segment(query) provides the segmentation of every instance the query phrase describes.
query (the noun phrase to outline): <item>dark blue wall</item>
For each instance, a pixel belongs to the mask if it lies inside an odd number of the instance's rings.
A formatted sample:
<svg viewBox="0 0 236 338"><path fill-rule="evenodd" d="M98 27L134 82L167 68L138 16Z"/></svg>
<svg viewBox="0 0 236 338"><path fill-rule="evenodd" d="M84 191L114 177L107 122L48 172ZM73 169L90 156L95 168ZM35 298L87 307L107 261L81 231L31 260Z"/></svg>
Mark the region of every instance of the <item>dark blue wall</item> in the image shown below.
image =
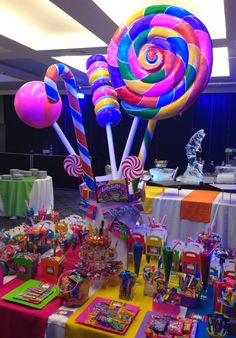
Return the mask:
<svg viewBox="0 0 236 338"><path fill-rule="evenodd" d="M214 160L216 164L226 159L224 151L226 147L236 148L236 135L235 131L236 121L236 93L229 93L227 94L201 94L196 102L186 111L180 116L170 119L158 122L146 164L146 168L154 167L154 158L169 160L169 167L180 166L180 172L184 170L186 163L184 148L190 137L198 130L203 128L206 132L206 136L202 143L203 152L200 156L207 162ZM14 108L14 96L4 96L4 103L6 130L6 151L11 152L28 152L32 150L37 153L41 153L42 149L52 144L53 148L54 154L67 155L67 152L52 127L40 130L31 128L23 124L16 115ZM80 100L81 109L83 116L90 152L93 160L93 164L95 175L104 175L104 165L109 162L106 134L105 130L97 125L94 113L90 95L85 95L84 99ZM132 121L132 118L123 113L122 119L119 125L113 129L114 142L116 151L117 161L119 163L125 144ZM76 143L67 97L63 95L63 111L58 123L66 135L72 145L76 149ZM137 155L139 150L147 122L141 120L131 152L132 155Z"/></svg>

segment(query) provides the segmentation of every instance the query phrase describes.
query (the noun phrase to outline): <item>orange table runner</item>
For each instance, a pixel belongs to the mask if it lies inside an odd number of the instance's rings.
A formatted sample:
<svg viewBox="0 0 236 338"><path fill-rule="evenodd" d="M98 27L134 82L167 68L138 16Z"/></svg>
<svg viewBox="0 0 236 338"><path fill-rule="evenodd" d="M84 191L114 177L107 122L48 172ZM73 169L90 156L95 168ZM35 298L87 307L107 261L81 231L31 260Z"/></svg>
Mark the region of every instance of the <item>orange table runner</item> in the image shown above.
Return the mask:
<svg viewBox="0 0 236 338"><path fill-rule="evenodd" d="M180 209L180 219L186 219L192 221L199 222L210 223L211 217L211 212L212 204L218 195L220 193L216 191L198 190L194 190L185 197L182 199Z"/></svg>

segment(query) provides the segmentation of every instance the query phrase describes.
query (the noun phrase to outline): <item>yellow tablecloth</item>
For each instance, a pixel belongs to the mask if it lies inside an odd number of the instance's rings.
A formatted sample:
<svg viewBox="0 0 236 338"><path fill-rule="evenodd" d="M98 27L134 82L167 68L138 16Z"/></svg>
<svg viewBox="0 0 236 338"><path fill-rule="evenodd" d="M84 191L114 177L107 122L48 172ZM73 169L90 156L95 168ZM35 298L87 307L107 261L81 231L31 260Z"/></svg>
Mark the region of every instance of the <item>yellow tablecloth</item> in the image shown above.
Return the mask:
<svg viewBox="0 0 236 338"><path fill-rule="evenodd" d="M152 213L153 201L155 197L161 194L165 191L165 188L156 186L146 186L145 189L145 195L146 195L145 199L143 203L144 211L144 213L150 214Z"/></svg>
<svg viewBox="0 0 236 338"><path fill-rule="evenodd" d="M93 299L97 297L101 297L119 301L119 292L119 286L113 287L102 288L95 292L95 293L91 299L72 315L66 323L65 332L65 338L91 338L118 337L118 335L111 332L95 329L94 328L76 323L75 320L79 315L88 305ZM138 306L140 306L140 310L128 329L125 335L122 335L122 337L126 337L133 338L136 334L147 311L152 309L152 298L148 296L143 296L144 288L144 281L140 278L141 285L135 285L135 290L134 301L123 301Z"/></svg>

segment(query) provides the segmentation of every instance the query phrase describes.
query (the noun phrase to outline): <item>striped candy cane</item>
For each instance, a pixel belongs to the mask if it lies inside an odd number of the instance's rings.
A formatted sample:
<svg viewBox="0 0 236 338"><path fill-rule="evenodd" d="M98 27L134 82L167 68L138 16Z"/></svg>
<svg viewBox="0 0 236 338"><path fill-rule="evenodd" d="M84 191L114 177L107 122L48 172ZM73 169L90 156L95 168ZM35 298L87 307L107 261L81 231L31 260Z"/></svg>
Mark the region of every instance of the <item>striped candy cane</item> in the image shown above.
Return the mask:
<svg viewBox="0 0 236 338"><path fill-rule="evenodd" d="M147 156L151 143L157 122L157 120L150 120L147 125L147 126L142 143L138 156L139 159L143 161L143 164L145 164Z"/></svg>
<svg viewBox="0 0 236 338"><path fill-rule="evenodd" d="M77 96L76 83L74 77L72 73L68 67L62 64L54 64L49 67L46 72L44 79L45 87L46 91L49 101L53 102L57 102L59 99L59 95L57 85L58 78L60 75L63 79L66 88L69 101L76 138L80 154L83 169L84 173L84 178L87 185L90 190L95 191L95 186L93 174L89 152L83 123L79 102Z"/></svg>

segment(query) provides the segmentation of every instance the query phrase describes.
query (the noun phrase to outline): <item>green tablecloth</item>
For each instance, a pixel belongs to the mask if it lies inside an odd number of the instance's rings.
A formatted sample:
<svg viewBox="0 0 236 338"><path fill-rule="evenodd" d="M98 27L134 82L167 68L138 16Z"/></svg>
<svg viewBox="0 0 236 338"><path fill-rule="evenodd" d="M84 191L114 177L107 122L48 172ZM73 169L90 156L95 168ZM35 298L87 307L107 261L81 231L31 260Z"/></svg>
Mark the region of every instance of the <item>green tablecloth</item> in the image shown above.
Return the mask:
<svg viewBox="0 0 236 338"><path fill-rule="evenodd" d="M0 180L0 194L3 201L4 211L4 216L26 216L26 210L25 201L29 202L30 193L32 189L36 177L27 177L22 180Z"/></svg>

